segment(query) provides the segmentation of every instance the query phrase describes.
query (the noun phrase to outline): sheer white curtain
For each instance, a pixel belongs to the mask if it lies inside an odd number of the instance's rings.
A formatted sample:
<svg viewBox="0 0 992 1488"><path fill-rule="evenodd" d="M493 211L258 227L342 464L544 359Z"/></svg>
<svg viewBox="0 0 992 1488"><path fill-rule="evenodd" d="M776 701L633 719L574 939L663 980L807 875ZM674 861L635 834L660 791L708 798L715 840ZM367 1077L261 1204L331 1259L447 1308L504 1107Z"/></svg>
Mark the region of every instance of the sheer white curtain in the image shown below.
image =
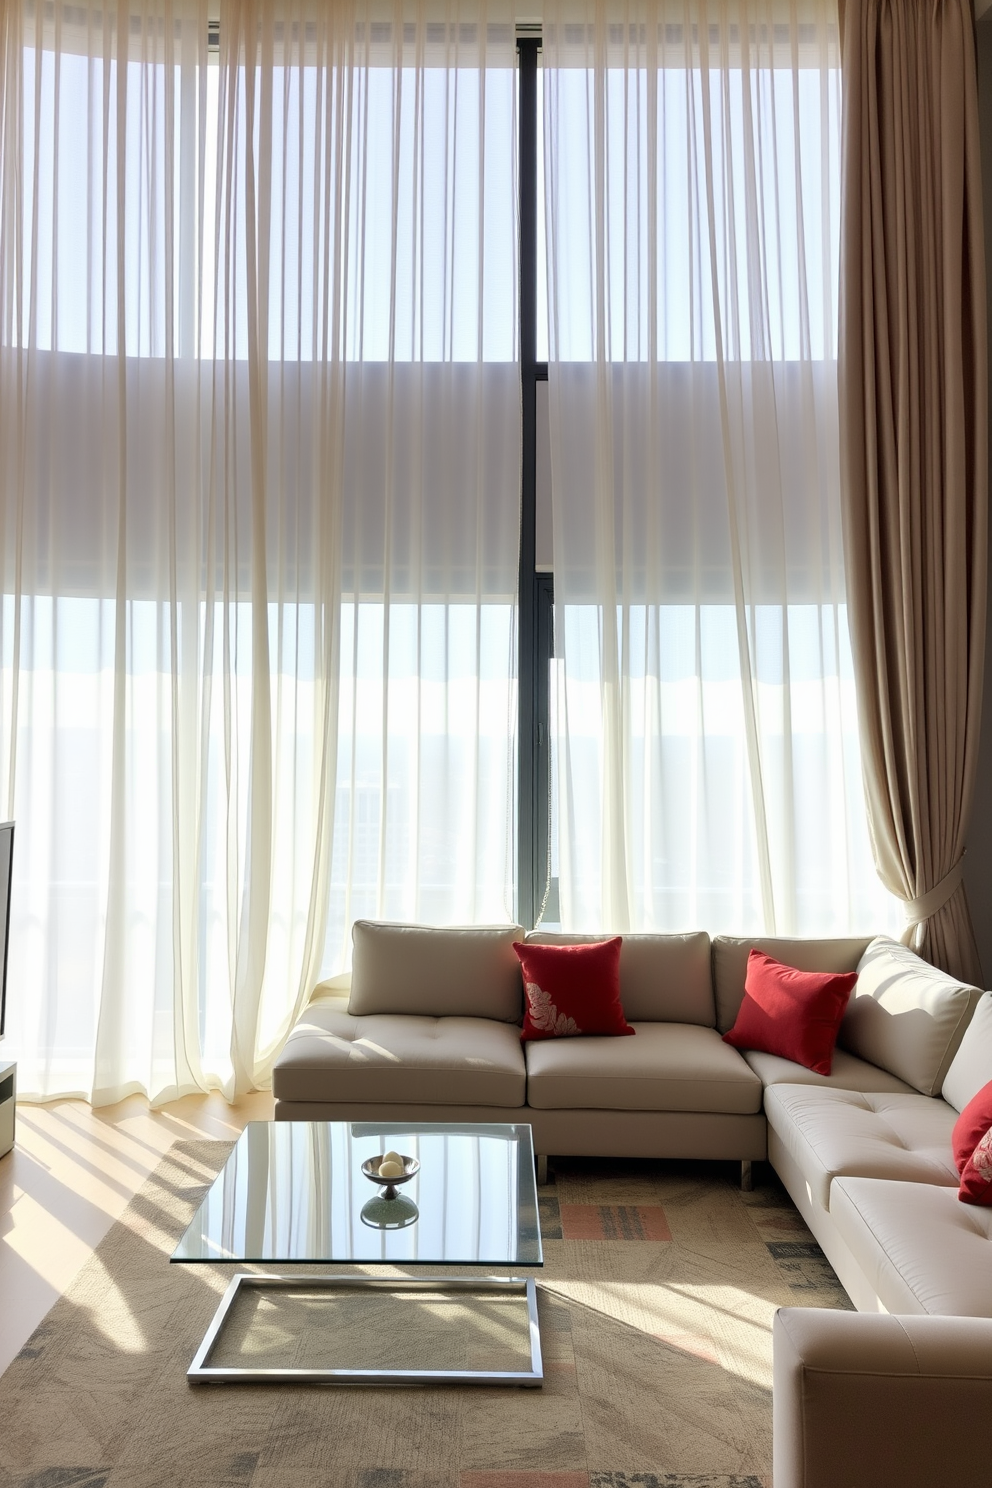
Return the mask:
<svg viewBox="0 0 992 1488"><path fill-rule="evenodd" d="M557 665L559 860L563 925L586 928L837 933L891 927L894 911L874 872L865 823L845 598L839 499L836 362L840 85L836 6L820 0L549 0L545 10L545 159L550 335L550 386Z"/></svg>
<svg viewBox="0 0 992 1488"><path fill-rule="evenodd" d="M222 3L217 50L205 0L124 0L109 6L2 0L0 48L0 613L2 809L18 821L6 1043L26 1097L78 1092L103 1102L140 1089L157 1099L214 1085L230 1093L265 1080L274 1050L317 976L345 966L351 918L360 913L455 921L510 918L513 662L519 471L518 377L515 363L514 44L511 16L496 5Z"/></svg>

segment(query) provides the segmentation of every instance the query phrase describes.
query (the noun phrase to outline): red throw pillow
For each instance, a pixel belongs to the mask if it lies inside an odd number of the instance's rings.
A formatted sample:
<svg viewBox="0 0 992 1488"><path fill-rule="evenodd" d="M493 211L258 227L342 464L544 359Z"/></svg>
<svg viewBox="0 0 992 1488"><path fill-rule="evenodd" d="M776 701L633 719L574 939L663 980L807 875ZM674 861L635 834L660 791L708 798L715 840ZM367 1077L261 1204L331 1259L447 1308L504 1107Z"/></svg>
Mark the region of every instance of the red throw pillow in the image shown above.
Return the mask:
<svg viewBox="0 0 992 1488"><path fill-rule="evenodd" d="M525 1013L521 1036L523 1041L582 1035L626 1035L636 1033L625 1019L620 999L619 963L622 938L615 937L607 941L575 945L542 945L514 943L514 949L521 963L525 992Z"/></svg>
<svg viewBox="0 0 992 1488"><path fill-rule="evenodd" d="M961 1201L972 1204L992 1207L992 1126L990 1126L975 1147L963 1170L958 1195Z"/></svg>
<svg viewBox="0 0 992 1488"><path fill-rule="evenodd" d="M851 993L857 981L857 973L819 973L802 971L779 962L758 949L749 952L745 985L745 995L733 1028L723 1036L725 1041L740 1049L757 1050L785 1057L823 1075L830 1075L835 1040Z"/></svg>
<svg viewBox="0 0 992 1488"><path fill-rule="evenodd" d="M968 1102L955 1123L952 1134L953 1154L959 1173L963 1172L968 1161L980 1140L992 1124L992 1082L989 1082Z"/></svg>

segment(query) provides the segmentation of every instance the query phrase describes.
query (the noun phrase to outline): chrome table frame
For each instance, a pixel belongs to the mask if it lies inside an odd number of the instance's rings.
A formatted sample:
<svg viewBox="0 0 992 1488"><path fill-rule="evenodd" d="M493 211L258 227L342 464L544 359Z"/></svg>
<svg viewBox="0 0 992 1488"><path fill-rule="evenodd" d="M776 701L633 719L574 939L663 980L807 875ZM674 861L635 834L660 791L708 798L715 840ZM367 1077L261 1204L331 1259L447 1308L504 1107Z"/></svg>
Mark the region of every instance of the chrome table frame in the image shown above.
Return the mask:
<svg viewBox="0 0 992 1488"><path fill-rule="evenodd" d="M536 1300L536 1284L532 1278L498 1277L440 1277L419 1279L357 1276L278 1276L239 1272L233 1277L186 1375L193 1384L269 1383L319 1383L381 1385L464 1384L540 1387L544 1381ZM418 1369L289 1369L220 1367L210 1364L210 1357L241 1288L306 1290L434 1292L460 1292L512 1294L527 1298L531 1358L529 1371L506 1371Z"/></svg>

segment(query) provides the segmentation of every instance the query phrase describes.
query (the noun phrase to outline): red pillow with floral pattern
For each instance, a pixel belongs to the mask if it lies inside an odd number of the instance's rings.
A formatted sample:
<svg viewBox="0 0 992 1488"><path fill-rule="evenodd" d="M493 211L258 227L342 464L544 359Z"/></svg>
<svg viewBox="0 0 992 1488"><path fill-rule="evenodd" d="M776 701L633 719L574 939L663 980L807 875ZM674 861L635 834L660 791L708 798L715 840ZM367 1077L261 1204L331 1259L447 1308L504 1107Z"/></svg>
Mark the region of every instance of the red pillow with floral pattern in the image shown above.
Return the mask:
<svg viewBox="0 0 992 1488"><path fill-rule="evenodd" d="M525 1013L521 1037L525 1041L584 1035L631 1035L636 1032L626 1021L620 999L619 964L622 939L618 936L606 941L574 945L542 945L514 943L514 949L521 963L525 994Z"/></svg>
<svg viewBox="0 0 992 1488"><path fill-rule="evenodd" d="M962 1173L975 1148L992 1123L992 1081L989 1081L963 1108L953 1128L952 1137L953 1152L958 1171Z"/></svg>
<svg viewBox="0 0 992 1488"><path fill-rule="evenodd" d="M961 1201L971 1204L992 1207L992 1127L990 1127L976 1146L962 1172L958 1196Z"/></svg>

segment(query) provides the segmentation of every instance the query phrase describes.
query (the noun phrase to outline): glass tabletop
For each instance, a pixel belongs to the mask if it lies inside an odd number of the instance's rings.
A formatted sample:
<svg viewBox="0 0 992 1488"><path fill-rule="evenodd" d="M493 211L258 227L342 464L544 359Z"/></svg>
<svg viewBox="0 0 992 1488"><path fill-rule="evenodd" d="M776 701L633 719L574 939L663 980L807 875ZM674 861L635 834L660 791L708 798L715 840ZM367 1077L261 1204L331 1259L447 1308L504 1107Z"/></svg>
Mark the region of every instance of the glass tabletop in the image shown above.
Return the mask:
<svg viewBox="0 0 992 1488"><path fill-rule="evenodd" d="M245 1129L202 1202L171 1260L184 1263L253 1262L356 1262L543 1265L530 1125L312 1122L252 1122ZM362 1162L391 1150L420 1162L419 1170L387 1200L383 1185L364 1176Z"/></svg>

